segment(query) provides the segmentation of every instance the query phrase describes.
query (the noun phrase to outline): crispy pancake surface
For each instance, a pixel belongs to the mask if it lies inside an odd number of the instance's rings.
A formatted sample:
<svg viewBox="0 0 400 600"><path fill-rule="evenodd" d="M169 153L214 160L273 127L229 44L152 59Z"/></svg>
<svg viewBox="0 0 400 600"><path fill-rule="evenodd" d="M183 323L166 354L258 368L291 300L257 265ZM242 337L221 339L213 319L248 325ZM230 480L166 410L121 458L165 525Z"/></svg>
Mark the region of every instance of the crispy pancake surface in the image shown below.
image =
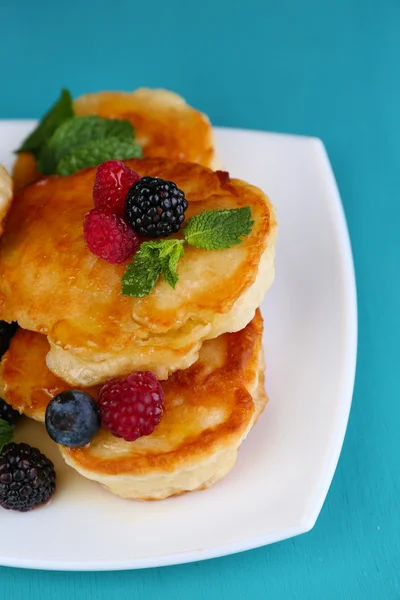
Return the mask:
<svg viewBox="0 0 400 600"><path fill-rule="evenodd" d="M83 448L70 449L60 446L61 453L68 464L88 478L102 483L114 493L128 498L147 499L160 499L183 492L207 487L224 476L235 463L238 448L267 402L264 387L262 345L263 320L258 310L256 316L244 330L233 334L226 334L203 344L198 362L187 370L174 373L163 385L165 396L165 413L161 422L152 434L130 443L115 437L108 431L102 429L91 443ZM48 345L45 336L20 329L14 337L9 350L3 358L1 365L2 392L7 401L20 411L38 420L43 420L46 406L52 396L70 387L47 370L45 361ZM97 398L99 388L93 388L89 392Z"/></svg>
<svg viewBox="0 0 400 600"><path fill-rule="evenodd" d="M53 176L39 181L23 189L16 195L8 215L6 229L0 243L0 319L18 322L22 328L48 335L51 347L47 360L48 368L71 385L88 386L102 383L110 377L145 369L153 370L161 380L176 370L187 368L197 360L202 342L228 332L239 331L251 320L274 276L274 252L277 229L273 207L262 191L240 180L230 179L226 172L215 172L194 163L175 163L162 159L124 161L141 175L157 176L174 181L184 191L189 202L187 219L207 209L251 207L254 223L252 232L241 244L222 251L208 251L185 245L185 254L178 266L179 281L175 290L161 279L147 297L139 299L121 295L121 277L126 266L110 264L97 258L86 248L83 233L84 214L93 207L92 194L95 169L88 169L67 177Z"/></svg>
<svg viewBox="0 0 400 600"><path fill-rule="evenodd" d="M162 157L181 162L196 162L209 167L216 167L213 132L207 116L191 107L179 95L166 90L141 88L131 93L123 92L102 92L84 95L74 101L74 109L77 115L96 115L103 117L129 120L135 128L135 137L142 148L144 157ZM17 190L42 177L37 171L34 157L29 153L20 153L15 162L13 170L13 179Z"/></svg>

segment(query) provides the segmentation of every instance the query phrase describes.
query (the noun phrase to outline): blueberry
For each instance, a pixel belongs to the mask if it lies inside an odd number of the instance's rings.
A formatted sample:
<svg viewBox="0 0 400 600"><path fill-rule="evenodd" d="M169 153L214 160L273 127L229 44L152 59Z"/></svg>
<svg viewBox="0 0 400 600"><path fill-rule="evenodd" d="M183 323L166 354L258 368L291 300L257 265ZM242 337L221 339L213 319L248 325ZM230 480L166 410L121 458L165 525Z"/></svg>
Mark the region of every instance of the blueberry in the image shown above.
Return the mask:
<svg viewBox="0 0 400 600"><path fill-rule="evenodd" d="M0 320L0 359L4 354L8 350L11 339L15 332L17 327L17 323L9 323Z"/></svg>
<svg viewBox="0 0 400 600"><path fill-rule="evenodd" d="M62 445L70 447L75 447L84 446L92 440L99 430L101 422L100 412L96 401L88 394L80 390L69 390L56 395L47 406L45 420L46 428L49 435L54 441Z"/></svg>

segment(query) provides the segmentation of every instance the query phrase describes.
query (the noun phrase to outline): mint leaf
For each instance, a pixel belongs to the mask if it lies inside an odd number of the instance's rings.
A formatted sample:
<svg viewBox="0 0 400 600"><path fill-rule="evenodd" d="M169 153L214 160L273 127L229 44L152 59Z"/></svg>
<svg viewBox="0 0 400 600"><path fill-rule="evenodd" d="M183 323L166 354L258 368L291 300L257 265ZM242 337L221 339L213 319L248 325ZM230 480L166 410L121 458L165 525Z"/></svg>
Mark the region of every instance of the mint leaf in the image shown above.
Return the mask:
<svg viewBox="0 0 400 600"><path fill-rule="evenodd" d="M161 272L164 279L171 287L175 288L179 278L177 272L177 265L184 252L183 248L184 240L171 239L170 240L150 241L142 243L140 249L136 254L133 260L128 266L122 278L122 291L124 295L141 298L149 294L157 282Z"/></svg>
<svg viewBox="0 0 400 600"><path fill-rule="evenodd" d="M206 211L190 219L185 228L184 235L186 242L195 247L210 250L217 250L231 247L242 242L241 237L249 234L253 226L252 215L250 207L246 207L238 209L224 209L220 210Z"/></svg>
<svg viewBox="0 0 400 600"><path fill-rule="evenodd" d="M16 151L17 153L22 152L32 152L37 158L41 149L50 138L58 127L66 120L74 115L71 93L67 90L63 89L58 100L44 116L34 131L26 138L22 144Z"/></svg>
<svg viewBox="0 0 400 600"><path fill-rule="evenodd" d="M140 146L134 142L134 129L129 121L120 119L108 119L96 116L87 116L79 117L74 115L72 96L67 90L62 90L61 96L55 104L45 115L37 127L26 139L16 152L32 152L36 158L38 170L45 175L56 173L63 175L68 175L86 167L95 166L106 160L117 159L139 158L142 154Z"/></svg>
<svg viewBox="0 0 400 600"><path fill-rule="evenodd" d="M161 263L159 259L158 251L148 246L152 242L146 242L141 245L139 250L136 254L133 260L127 267L122 279L122 293L125 295L140 298L149 295L158 280L161 270Z"/></svg>
<svg viewBox="0 0 400 600"><path fill-rule="evenodd" d="M225 248L241 243L241 237L250 233L253 224L250 206L239 209L207 211L189 220L184 232L185 240L172 239L154 240L143 243L132 261L127 267L122 279L122 294L139 298L149 295L161 275L171 287L175 288L179 278L177 271L178 262L184 255L184 244L188 243L199 248L214 250Z"/></svg>
<svg viewBox="0 0 400 600"><path fill-rule="evenodd" d="M94 140L112 137L117 137L123 139L132 140L134 136L134 129L131 123L127 120L109 119L96 116L75 116L63 123L55 132L49 142L49 146L53 149L55 155L58 160L76 148Z"/></svg>
<svg viewBox="0 0 400 600"><path fill-rule="evenodd" d="M160 242L161 246L159 253L159 257L161 264L161 271L164 279L174 290L179 279L177 272L177 267L179 260L183 257L184 253L183 245L185 241L181 240L172 239Z"/></svg>
<svg viewBox="0 0 400 600"><path fill-rule="evenodd" d="M56 170L57 174L67 176L87 167L97 166L104 161L113 159L122 160L132 158L140 158L143 154L140 146L132 140L127 140L116 137L108 137L103 139L94 140L73 150L58 162Z"/></svg>
<svg viewBox="0 0 400 600"><path fill-rule="evenodd" d="M37 168L40 173L44 175L50 175L56 173L57 165L54 153L51 147L47 144L45 144L38 153L36 158L37 162Z"/></svg>
<svg viewBox="0 0 400 600"><path fill-rule="evenodd" d="M95 116L85 116L81 117L75 116L62 123L56 130L48 142L43 148L38 159L38 167L41 173L48 175L56 172L57 165L63 157L71 153L78 148L92 141L112 137L123 139L127 141L132 141L134 137L134 129L131 123L126 120L108 119Z"/></svg>
<svg viewBox="0 0 400 600"><path fill-rule="evenodd" d="M0 419L0 454L5 444L6 445L12 440L13 434L13 427L6 421L2 419Z"/></svg>

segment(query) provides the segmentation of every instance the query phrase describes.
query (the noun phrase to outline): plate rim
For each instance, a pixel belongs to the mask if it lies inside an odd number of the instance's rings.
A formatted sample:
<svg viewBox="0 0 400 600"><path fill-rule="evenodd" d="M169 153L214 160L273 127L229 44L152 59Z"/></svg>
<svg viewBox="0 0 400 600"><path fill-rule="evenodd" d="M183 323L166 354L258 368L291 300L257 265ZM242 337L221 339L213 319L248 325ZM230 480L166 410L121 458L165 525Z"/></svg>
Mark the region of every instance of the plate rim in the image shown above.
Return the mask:
<svg viewBox="0 0 400 600"><path fill-rule="evenodd" d="M354 263L350 237L344 209L335 177L325 146L321 139L316 137L265 131L231 127L213 127L215 132L233 132L237 134L266 136L271 137L297 139L314 145L316 156L329 188L329 197L327 201L333 212L338 244L341 254L339 265L344 284L343 289L344 313L346 317L345 331L346 335L346 356L343 362L343 382L340 421L337 425L337 431L332 448L329 454L329 466L325 470L324 476L317 484L316 499L308 513L297 522L286 528L284 534L282 530L209 547L203 550L194 550L128 559L114 559L76 560L57 559L50 562L46 559L24 558L0 556L0 562L2 566L33 569L69 571L111 571L129 569L139 569L174 565L200 561L234 554L277 542L305 533L312 529L316 522L328 493L339 459L345 436L351 408L356 372L358 337L358 318L356 281ZM0 119L0 128L5 125L14 125L18 126L36 123L36 119Z"/></svg>

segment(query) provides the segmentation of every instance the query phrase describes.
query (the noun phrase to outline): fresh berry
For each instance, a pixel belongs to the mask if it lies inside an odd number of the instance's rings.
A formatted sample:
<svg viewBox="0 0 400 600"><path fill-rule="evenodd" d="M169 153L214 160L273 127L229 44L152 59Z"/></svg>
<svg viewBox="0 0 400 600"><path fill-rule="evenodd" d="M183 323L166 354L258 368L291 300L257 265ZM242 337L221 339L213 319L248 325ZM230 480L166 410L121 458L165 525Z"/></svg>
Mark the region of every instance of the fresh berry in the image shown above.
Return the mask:
<svg viewBox="0 0 400 600"><path fill-rule="evenodd" d="M17 323L8 323L4 321L0 321L0 359L4 354L8 350L10 342L15 332L17 327Z"/></svg>
<svg viewBox="0 0 400 600"><path fill-rule="evenodd" d="M93 191L94 207L100 209L105 209L124 217L125 199L127 194L131 186L140 179L139 175L131 170L122 161L109 160L99 165L96 172L96 176Z"/></svg>
<svg viewBox="0 0 400 600"><path fill-rule="evenodd" d="M93 209L85 215L84 226L84 235L87 246L92 253L110 263L117 264L125 261L133 255L139 244L139 239L137 235L123 218L105 210Z"/></svg>
<svg viewBox="0 0 400 600"><path fill-rule="evenodd" d="M3 508L25 512L48 501L54 492L56 476L53 463L37 449L23 443L10 443L3 447L0 459L0 504Z"/></svg>
<svg viewBox="0 0 400 600"><path fill-rule="evenodd" d="M178 232L185 218L185 214L188 204L183 191L178 188L175 183L158 178L148 177L143 177L130 188L126 198L125 217L133 229L144 236L155 238L161 236L166 236Z"/></svg>
<svg viewBox="0 0 400 600"><path fill-rule="evenodd" d="M20 418L20 413L16 410L15 410L7 403L0 397L0 419L7 421L11 425L15 425Z"/></svg>
<svg viewBox="0 0 400 600"><path fill-rule="evenodd" d="M68 390L61 393L52 398L46 409L45 422L46 428L49 435L55 442L68 447L79 447L84 446L92 440L99 430L101 422L100 411L97 403L88 393L78 390Z"/></svg>
<svg viewBox="0 0 400 600"><path fill-rule="evenodd" d="M123 380L113 379L108 380L100 390L99 401L103 424L109 429L114 436L123 438L127 441L133 441L142 436L151 434L160 421L163 413L164 394L161 386L154 373L147 371L135 372Z"/></svg>

